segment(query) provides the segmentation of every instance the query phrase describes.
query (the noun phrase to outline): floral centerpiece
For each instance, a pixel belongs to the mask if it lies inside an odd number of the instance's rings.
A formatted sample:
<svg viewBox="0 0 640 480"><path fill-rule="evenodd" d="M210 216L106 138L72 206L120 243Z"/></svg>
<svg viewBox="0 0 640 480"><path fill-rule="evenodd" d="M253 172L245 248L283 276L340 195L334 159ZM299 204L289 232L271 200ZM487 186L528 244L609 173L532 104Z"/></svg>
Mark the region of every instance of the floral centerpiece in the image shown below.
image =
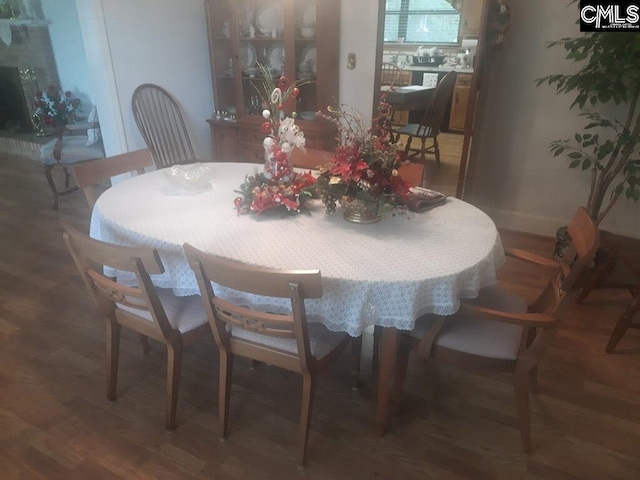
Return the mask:
<svg viewBox="0 0 640 480"><path fill-rule="evenodd" d="M247 176L237 192L243 196L235 198L235 206L239 214L251 213L260 214L266 211L278 210L284 213L297 213L303 211L305 201L313 196L312 188L316 179L310 172L302 174L294 172L290 157L294 148L305 149L305 135L295 123L296 113L292 112L292 117L287 117L285 111L288 105L294 104L300 92L299 87L306 81L296 81L290 84L283 75L277 81L272 77L270 71L260 64L259 66L265 79L260 92L264 103L270 107L263 110L262 115L265 120L261 127L263 132L267 135L263 142L265 153L265 163L263 172Z"/></svg>
<svg viewBox="0 0 640 480"><path fill-rule="evenodd" d="M45 91L37 91L34 96L33 105L35 110L35 114L46 127L57 127L66 125L70 122L73 122L79 110L81 103L79 99L73 97L72 92L68 91L64 92L54 85L49 85Z"/></svg>
<svg viewBox="0 0 640 480"><path fill-rule="evenodd" d="M404 154L393 141L389 130L391 110L383 98L378 107L378 115L372 122L365 120L358 110L348 105L327 108L328 113L318 112L318 116L333 122L337 126L339 144L331 161L321 167L316 188L322 199L328 214L335 212L337 202L345 207L344 218L355 223L373 223L379 220L384 212L404 205L411 185L398 175L398 168L407 161Z"/></svg>

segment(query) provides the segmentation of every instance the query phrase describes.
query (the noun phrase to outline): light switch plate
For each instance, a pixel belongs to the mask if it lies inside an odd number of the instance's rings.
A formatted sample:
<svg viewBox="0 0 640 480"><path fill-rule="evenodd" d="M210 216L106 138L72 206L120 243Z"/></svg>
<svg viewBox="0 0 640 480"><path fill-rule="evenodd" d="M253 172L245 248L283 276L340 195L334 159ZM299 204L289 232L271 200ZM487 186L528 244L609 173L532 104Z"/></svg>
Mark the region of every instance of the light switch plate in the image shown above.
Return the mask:
<svg viewBox="0 0 640 480"><path fill-rule="evenodd" d="M423 76L423 86L429 88L434 88L437 86L438 80L438 74L436 73L424 73Z"/></svg>
<svg viewBox="0 0 640 480"><path fill-rule="evenodd" d="M356 54L353 52L349 52L347 58L347 68L352 70L356 68Z"/></svg>

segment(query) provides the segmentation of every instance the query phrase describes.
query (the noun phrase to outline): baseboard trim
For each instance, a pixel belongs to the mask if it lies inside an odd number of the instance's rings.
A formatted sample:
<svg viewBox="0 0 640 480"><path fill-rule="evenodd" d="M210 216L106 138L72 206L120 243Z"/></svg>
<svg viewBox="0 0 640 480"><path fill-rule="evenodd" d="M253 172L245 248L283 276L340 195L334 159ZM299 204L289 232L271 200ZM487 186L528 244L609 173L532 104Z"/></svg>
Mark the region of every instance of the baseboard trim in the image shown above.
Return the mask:
<svg viewBox="0 0 640 480"><path fill-rule="evenodd" d="M568 224L569 219L563 219L520 212L490 208L482 208L494 221L499 228L547 236L555 237L557 229ZM638 238L638 232L606 229L612 233L632 238Z"/></svg>

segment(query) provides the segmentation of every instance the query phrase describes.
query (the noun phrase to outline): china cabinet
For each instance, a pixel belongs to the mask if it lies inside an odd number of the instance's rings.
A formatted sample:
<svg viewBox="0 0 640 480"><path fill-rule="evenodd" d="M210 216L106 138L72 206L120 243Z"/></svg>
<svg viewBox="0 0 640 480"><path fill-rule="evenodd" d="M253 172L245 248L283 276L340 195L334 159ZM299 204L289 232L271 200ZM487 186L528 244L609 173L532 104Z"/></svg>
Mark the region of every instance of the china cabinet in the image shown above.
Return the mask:
<svg viewBox="0 0 640 480"><path fill-rule="evenodd" d="M273 78L285 77L290 82L299 79L307 81L300 88L300 93L295 104L289 103L284 111L290 116L294 110L297 114L296 122L304 133L310 148L332 150L335 146L335 128L331 123L315 117L315 112L338 102L340 0L205 0L210 58L213 84L214 112L207 121L210 125L215 159L221 161L242 161L259 163L265 160L262 144L265 135L261 130L262 118L261 113L265 106L261 95L264 79L260 66L266 67Z"/></svg>

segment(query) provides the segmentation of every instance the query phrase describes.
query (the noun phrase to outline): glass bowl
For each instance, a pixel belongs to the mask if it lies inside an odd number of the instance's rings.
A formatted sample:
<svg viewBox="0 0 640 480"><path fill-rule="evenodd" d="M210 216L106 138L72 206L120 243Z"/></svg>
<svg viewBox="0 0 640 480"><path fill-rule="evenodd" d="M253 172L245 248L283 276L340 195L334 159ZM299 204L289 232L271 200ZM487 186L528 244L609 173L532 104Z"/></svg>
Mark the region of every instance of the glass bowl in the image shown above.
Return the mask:
<svg viewBox="0 0 640 480"><path fill-rule="evenodd" d="M205 189L210 187L210 181L215 177L215 170L210 166L203 163L191 163L193 164L175 165L166 169L164 173L167 180L170 184L186 191L196 191Z"/></svg>

